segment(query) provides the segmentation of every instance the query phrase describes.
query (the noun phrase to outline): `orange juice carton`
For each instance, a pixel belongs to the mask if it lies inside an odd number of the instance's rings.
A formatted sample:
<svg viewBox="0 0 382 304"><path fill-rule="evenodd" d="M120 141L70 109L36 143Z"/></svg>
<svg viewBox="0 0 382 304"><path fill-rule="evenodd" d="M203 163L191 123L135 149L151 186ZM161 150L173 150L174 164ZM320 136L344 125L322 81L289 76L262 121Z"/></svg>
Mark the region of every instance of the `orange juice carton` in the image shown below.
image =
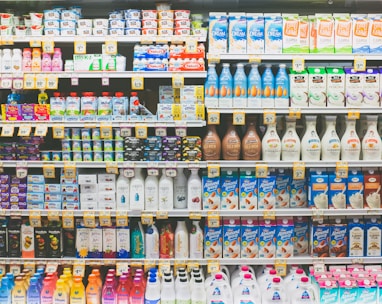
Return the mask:
<svg viewBox="0 0 382 304"><path fill-rule="evenodd" d="M290 99L291 107L308 107L308 100L309 82L307 69L300 72L296 72L291 68L289 71L290 94Z"/></svg>
<svg viewBox="0 0 382 304"><path fill-rule="evenodd" d="M265 54L282 54L283 32L283 20L280 14L264 14L265 26Z"/></svg>
<svg viewBox="0 0 382 304"><path fill-rule="evenodd" d="M378 15L368 14L368 16L370 23L369 39L370 47L370 53L382 53L382 16Z"/></svg>
<svg viewBox="0 0 382 304"><path fill-rule="evenodd" d="M378 68L369 67L363 72L362 83L363 91L362 89L363 97L363 106L366 107L379 107L380 105L380 77L379 70Z"/></svg>
<svg viewBox="0 0 382 304"><path fill-rule="evenodd" d="M330 231L329 256L333 257L346 257L348 252L348 235L347 224L341 222L341 218L336 218L334 222L334 223L331 224Z"/></svg>
<svg viewBox="0 0 382 304"><path fill-rule="evenodd" d="M240 170L240 187L239 191L240 203L240 209L243 210L256 210L257 208L257 180L255 176L255 172L252 170L241 169L243 170Z"/></svg>
<svg viewBox="0 0 382 304"><path fill-rule="evenodd" d="M258 220L251 217L247 218L243 217L241 219L241 232L240 236L241 244L241 258L257 258L259 253L259 231Z"/></svg>
<svg viewBox="0 0 382 304"><path fill-rule="evenodd" d="M358 218L351 218L348 222L348 256L351 257L363 257L364 255L365 239L365 227L363 221Z"/></svg>
<svg viewBox="0 0 382 304"><path fill-rule="evenodd" d="M335 34L334 49L335 53L352 53L352 42L353 38L352 31L352 20L349 14L333 14L334 22Z"/></svg>
<svg viewBox="0 0 382 304"><path fill-rule="evenodd" d="M309 29L309 53L317 53L317 31L316 16L312 15L309 15L308 17Z"/></svg>
<svg viewBox="0 0 382 304"><path fill-rule="evenodd" d="M317 53L334 53L334 21L332 15L326 14L316 14L317 41Z"/></svg>
<svg viewBox="0 0 382 304"><path fill-rule="evenodd" d="M259 222L259 258L274 258L276 254L276 220L260 219Z"/></svg>
<svg viewBox="0 0 382 304"><path fill-rule="evenodd" d="M234 217L232 218L224 218L223 221L223 258L240 258L241 247L240 236L240 217Z"/></svg>
<svg viewBox="0 0 382 304"><path fill-rule="evenodd" d="M300 53L309 53L310 41L310 34L309 36L310 29L310 25L309 21L308 16L299 16L299 28L300 48Z"/></svg>
<svg viewBox="0 0 382 304"><path fill-rule="evenodd" d="M351 13L353 29L352 27L353 35L353 47L352 52L355 53L369 53L370 51L370 35L369 37L370 22L366 15L360 14L352 14Z"/></svg>
<svg viewBox="0 0 382 304"><path fill-rule="evenodd" d="M203 210L213 210L220 209L220 177L208 177L207 171L204 171L202 176L203 202Z"/></svg>
<svg viewBox="0 0 382 304"><path fill-rule="evenodd" d="M347 182L347 178L343 178L337 177L335 172L333 172L329 174L329 209L346 209L346 200Z"/></svg>
<svg viewBox="0 0 382 304"><path fill-rule="evenodd" d="M287 218L280 218L277 220L276 243L276 258L288 258L293 257L294 251L294 247L293 243L294 237L294 228L293 217Z"/></svg>
<svg viewBox="0 0 382 304"><path fill-rule="evenodd" d="M247 26L246 13L229 13L228 17L229 23L229 31L228 38L229 36L228 49L228 53L241 54L247 54Z"/></svg>
<svg viewBox="0 0 382 304"><path fill-rule="evenodd" d="M214 259L218 258L222 258L222 228L220 224L219 227L208 227L208 225L205 225L204 238L204 258L210 258Z"/></svg>
<svg viewBox="0 0 382 304"><path fill-rule="evenodd" d="M364 256L372 257L380 257L381 255L382 230L380 218L379 220L377 217L373 217L365 219L366 223L365 222L366 233L365 252Z"/></svg>
<svg viewBox="0 0 382 304"><path fill-rule="evenodd" d="M262 13L246 13L247 23L247 53L256 54L263 54L265 46L265 38L264 17Z"/></svg>
<svg viewBox="0 0 382 304"><path fill-rule="evenodd" d="M308 199L310 208L317 209L328 209L328 198L329 182L329 178L327 172L315 171L311 171L309 178L309 188Z"/></svg>
<svg viewBox="0 0 382 304"><path fill-rule="evenodd" d="M276 203L276 208L289 208L290 200L290 188L291 176L289 172L287 170L285 173L284 169L278 169L278 172L276 176L276 187L274 193L275 191Z"/></svg>
<svg viewBox="0 0 382 304"><path fill-rule="evenodd" d="M363 88L363 74L364 73L355 71L353 68L347 67L343 70L345 70L345 89L346 103L346 107L358 107L362 106L363 102L363 96L362 92Z"/></svg>
<svg viewBox="0 0 382 304"><path fill-rule="evenodd" d="M265 209L269 210L271 209L275 209L276 205L275 189L276 185L276 176L269 176L265 178L258 178L258 209Z"/></svg>
<svg viewBox="0 0 382 304"><path fill-rule="evenodd" d="M311 255L315 257L329 257L329 244L330 230L330 226L327 224L323 223L323 221L318 221L320 222L314 222L312 226L311 227L311 238L310 242L311 246Z"/></svg>
<svg viewBox="0 0 382 304"><path fill-rule="evenodd" d="M309 222L307 218L301 217L296 217L294 220L294 239L293 243L294 249L294 256L298 256L307 255L309 252Z"/></svg>
<svg viewBox="0 0 382 304"><path fill-rule="evenodd" d="M239 205L239 198L238 194L239 190L239 178L237 170L227 169L222 169L221 180L220 178L221 198L221 210L237 210Z"/></svg>
<svg viewBox="0 0 382 304"><path fill-rule="evenodd" d="M216 12L209 12L209 52L214 53L222 54L227 53L228 43L228 17L226 13Z"/></svg>
<svg viewBox="0 0 382 304"><path fill-rule="evenodd" d="M363 202L364 186L364 177L362 173L363 172L354 171L350 171L348 175L347 192L347 208L350 209L362 209L364 206Z"/></svg>
<svg viewBox="0 0 382 304"><path fill-rule="evenodd" d="M345 73L342 67L326 67L327 77L327 107L345 107Z"/></svg>
<svg viewBox="0 0 382 304"><path fill-rule="evenodd" d="M283 22L283 27L282 46L283 50L281 51L284 53L301 53L300 35L299 28L300 22L298 14L282 14Z"/></svg>
<svg viewBox="0 0 382 304"><path fill-rule="evenodd" d="M327 86L327 76L325 67L308 67L309 78L309 92L308 90L309 106L312 107L326 107L327 98L326 94Z"/></svg>
<svg viewBox="0 0 382 304"><path fill-rule="evenodd" d="M35 241L34 240L34 228L28 223L24 222L21 226L21 250L22 254L21 257L24 258L34 258L35 254L33 253L35 252L34 245Z"/></svg>

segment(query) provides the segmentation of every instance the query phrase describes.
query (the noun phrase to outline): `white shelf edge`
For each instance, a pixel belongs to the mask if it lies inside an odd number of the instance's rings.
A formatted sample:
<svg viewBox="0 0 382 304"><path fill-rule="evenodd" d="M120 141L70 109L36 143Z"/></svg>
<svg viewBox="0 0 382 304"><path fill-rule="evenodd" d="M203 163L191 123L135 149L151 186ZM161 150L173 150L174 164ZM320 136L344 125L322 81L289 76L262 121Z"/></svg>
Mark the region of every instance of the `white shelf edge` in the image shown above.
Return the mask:
<svg viewBox="0 0 382 304"><path fill-rule="evenodd" d="M247 114L262 114L266 111L274 112L277 114L288 114L292 111L299 111L303 114L316 114L314 115L323 114L347 114L350 112L358 112L361 114L368 114L366 113L375 114L382 114L382 107L378 108L364 108L330 107L316 107L312 108L304 107L275 108L236 108L232 107L228 108L212 107L207 107L207 113L212 112L217 112L223 114L231 114L235 112L243 112Z"/></svg>

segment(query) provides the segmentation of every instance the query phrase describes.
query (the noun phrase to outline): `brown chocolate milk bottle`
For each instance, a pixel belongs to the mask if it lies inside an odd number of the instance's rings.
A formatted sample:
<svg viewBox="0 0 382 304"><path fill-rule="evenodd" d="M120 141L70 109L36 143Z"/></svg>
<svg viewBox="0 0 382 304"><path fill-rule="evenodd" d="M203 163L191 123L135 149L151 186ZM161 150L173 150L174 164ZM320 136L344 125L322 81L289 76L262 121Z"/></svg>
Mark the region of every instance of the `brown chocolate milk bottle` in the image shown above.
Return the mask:
<svg viewBox="0 0 382 304"><path fill-rule="evenodd" d="M217 134L216 127L215 125L208 125L207 128L207 132L204 138L203 139L202 144L203 156L204 160L218 160L220 159L221 149L221 141L219 135Z"/></svg>
<svg viewBox="0 0 382 304"><path fill-rule="evenodd" d="M261 141L256 131L256 125L255 121L253 117L251 117L248 125L247 130L242 140L242 156L243 160L260 160L261 150Z"/></svg>
<svg viewBox="0 0 382 304"><path fill-rule="evenodd" d="M240 158L241 146L241 140L239 136L235 126L233 126L232 121L232 116L229 116L226 121L228 127L225 135L222 142L222 152L223 160L239 160Z"/></svg>

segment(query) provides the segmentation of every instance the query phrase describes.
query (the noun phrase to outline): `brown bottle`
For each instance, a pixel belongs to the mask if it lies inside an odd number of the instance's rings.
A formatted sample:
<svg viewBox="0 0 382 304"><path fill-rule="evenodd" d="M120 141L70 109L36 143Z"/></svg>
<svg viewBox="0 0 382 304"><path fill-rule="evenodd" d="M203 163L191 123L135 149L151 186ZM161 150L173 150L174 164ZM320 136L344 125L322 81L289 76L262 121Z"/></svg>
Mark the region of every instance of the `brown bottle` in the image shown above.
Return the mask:
<svg viewBox="0 0 382 304"><path fill-rule="evenodd" d="M247 130L242 140L242 156L243 160L260 160L261 148L261 141L256 131L255 122L255 120L251 120L248 125Z"/></svg>
<svg viewBox="0 0 382 304"><path fill-rule="evenodd" d="M225 135L222 142L222 149L223 159L226 160L239 160L240 158L241 146L241 140L239 136L235 127L232 123L232 115L231 117L227 119L227 123L228 127Z"/></svg>
<svg viewBox="0 0 382 304"><path fill-rule="evenodd" d="M221 149L221 141L219 135L217 134L216 127L215 125L208 125L207 128L207 132L204 138L203 139L202 144L203 156L204 160L218 160L220 159Z"/></svg>

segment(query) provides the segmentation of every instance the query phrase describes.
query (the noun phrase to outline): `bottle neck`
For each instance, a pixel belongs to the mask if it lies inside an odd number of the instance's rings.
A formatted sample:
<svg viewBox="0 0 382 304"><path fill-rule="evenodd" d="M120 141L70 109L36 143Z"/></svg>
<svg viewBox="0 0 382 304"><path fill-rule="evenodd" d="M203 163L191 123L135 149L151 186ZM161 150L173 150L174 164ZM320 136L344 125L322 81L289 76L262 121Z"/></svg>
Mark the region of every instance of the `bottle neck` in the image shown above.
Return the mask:
<svg viewBox="0 0 382 304"><path fill-rule="evenodd" d="M355 129L356 123L356 121L354 120L348 120L347 119L346 124L347 129Z"/></svg>
<svg viewBox="0 0 382 304"><path fill-rule="evenodd" d="M287 121L289 122L286 122L286 129L291 129L295 130L296 128L296 122L291 121Z"/></svg>

